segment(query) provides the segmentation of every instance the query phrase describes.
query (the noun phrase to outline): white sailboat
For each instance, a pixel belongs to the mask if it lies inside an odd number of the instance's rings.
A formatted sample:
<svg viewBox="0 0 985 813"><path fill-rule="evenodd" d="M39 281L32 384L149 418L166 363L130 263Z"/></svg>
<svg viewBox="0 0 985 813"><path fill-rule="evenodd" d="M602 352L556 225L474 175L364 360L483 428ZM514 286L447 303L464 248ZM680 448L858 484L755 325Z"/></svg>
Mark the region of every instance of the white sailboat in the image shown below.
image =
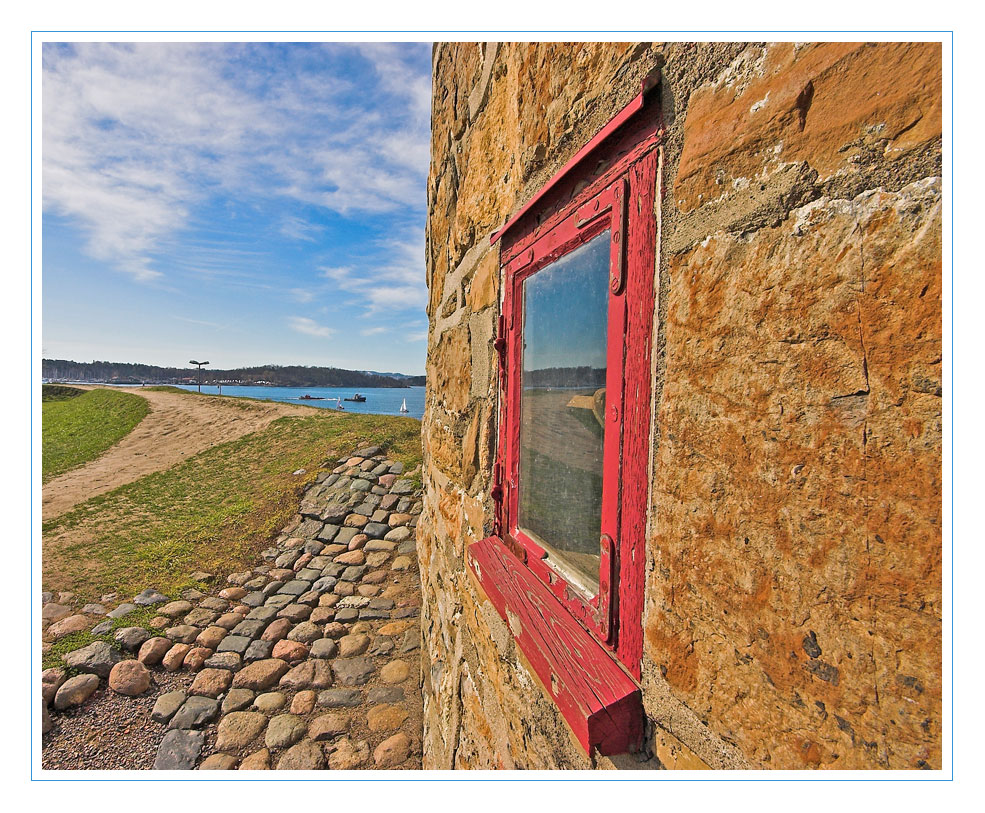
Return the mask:
<svg viewBox="0 0 985 813"><path fill-rule="evenodd" d="M406 400L406 398L404 398L401 406L399 411L402 413L408 413L409 411L407 407Z"/></svg>

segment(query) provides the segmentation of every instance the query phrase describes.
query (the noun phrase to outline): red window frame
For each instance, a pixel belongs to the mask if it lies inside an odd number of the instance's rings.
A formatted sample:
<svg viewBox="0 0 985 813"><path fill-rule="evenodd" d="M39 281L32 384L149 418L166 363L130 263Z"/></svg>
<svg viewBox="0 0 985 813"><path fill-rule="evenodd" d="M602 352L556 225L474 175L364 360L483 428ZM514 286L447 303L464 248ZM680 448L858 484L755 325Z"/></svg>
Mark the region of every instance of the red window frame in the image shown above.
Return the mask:
<svg viewBox="0 0 985 813"><path fill-rule="evenodd" d="M500 362L498 447L492 494L496 504L495 536L469 546L469 563L482 589L511 628L522 651L586 749L609 753L635 749L642 735L642 707L638 683L641 677L643 596L650 437L651 371L657 240L656 203L660 146L664 132L658 106L646 103L657 77L649 76L638 96L621 111L491 239L501 241L502 307L496 346ZM606 230L611 229L607 340L607 361L599 593L589 599L549 565L544 549L519 528L520 392L522 388L523 282Z"/></svg>
<svg viewBox="0 0 985 813"><path fill-rule="evenodd" d="M580 206L504 267L507 294L504 303L508 360L505 366L505 407L501 434L506 440L503 458L504 491L500 530L505 540L522 553L523 560L577 619L603 642L611 643L614 631L612 612L615 606L612 593L617 580L613 569L617 556L614 540L619 539L620 494L621 490L620 458L623 385L623 339L625 331L624 250L626 179L619 178ZM606 231L610 231L610 277L607 326L606 423L603 452L603 481L600 552L599 593L588 599L548 563L548 553L519 527L520 400L522 388L523 285L525 281Z"/></svg>

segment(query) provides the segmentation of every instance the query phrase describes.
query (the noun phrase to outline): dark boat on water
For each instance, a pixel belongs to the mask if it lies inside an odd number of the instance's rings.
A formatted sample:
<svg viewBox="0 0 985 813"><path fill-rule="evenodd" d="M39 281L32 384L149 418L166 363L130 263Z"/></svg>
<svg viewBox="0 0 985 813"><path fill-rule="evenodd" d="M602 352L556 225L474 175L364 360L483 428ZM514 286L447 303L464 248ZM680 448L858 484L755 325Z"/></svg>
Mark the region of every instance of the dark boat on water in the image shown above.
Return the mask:
<svg viewBox="0 0 985 813"><path fill-rule="evenodd" d="M353 402L364 402L367 400L365 396L358 393L355 393L352 397L343 399L346 401Z"/></svg>
<svg viewBox="0 0 985 813"><path fill-rule="evenodd" d="M298 397L298 400L325 400L325 398L317 396L311 396L310 394L306 394Z"/></svg>

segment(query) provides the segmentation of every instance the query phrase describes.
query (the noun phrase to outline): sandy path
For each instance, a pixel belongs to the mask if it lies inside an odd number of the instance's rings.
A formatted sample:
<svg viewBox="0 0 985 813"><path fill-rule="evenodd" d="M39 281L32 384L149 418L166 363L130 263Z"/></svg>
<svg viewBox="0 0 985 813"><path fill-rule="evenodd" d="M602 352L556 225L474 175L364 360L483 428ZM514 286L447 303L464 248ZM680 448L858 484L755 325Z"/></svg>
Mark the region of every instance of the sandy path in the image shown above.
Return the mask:
<svg viewBox="0 0 985 813"><path fill-rule="evenodd" d="M46 520L56 517L83 501L156 471L167 469L195 453L220 443L235 439L264 427L277 418L286 415L311 415L311 407L295 406L272 402L254 402L230 398L202 397L165 392L154 392L137 388L125 390L146 398L152 410L128 435L98 458L45 484L42 489L42 519Z"/></svg>

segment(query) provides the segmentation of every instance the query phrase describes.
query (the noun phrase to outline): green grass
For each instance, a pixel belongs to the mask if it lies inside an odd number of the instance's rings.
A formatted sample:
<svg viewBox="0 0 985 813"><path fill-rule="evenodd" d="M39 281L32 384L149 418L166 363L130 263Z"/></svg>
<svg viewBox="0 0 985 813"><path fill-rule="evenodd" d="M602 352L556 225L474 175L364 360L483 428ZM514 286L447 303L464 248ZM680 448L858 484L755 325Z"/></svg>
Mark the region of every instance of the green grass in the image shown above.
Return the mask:
<svg viewBox="0 0 985 813"><path fill-rule="evenodd" d="M42 406L42 482L47 481L96 458L128 434L150 410L147 400L133 394L105 389L95 389L81 394L43 402ZM65 395L56 391L53 395L57 398ZM44 401L45 395L43 386L41 395ZM70 389L59 386L58 390Z"/></svg>
<svg viewBox="0 0 985 813"><path fill-rule="evenodd" d="M43 589L68 590L90 599L110 591L130 595L152 586L173 597L192 583L188 575L196 569L223 575L255 564L257 555L297 511L302 490L325 468L334 468L339 457L367 444L379 445L411 470L421 462L420 422L414 419L372 415L342 415L315 409L310 417L281 417L262 430L204 451L166 471L157 472L88 501L43 525ZM292 472L304 468L305 475L295 476Z"/></svg>

